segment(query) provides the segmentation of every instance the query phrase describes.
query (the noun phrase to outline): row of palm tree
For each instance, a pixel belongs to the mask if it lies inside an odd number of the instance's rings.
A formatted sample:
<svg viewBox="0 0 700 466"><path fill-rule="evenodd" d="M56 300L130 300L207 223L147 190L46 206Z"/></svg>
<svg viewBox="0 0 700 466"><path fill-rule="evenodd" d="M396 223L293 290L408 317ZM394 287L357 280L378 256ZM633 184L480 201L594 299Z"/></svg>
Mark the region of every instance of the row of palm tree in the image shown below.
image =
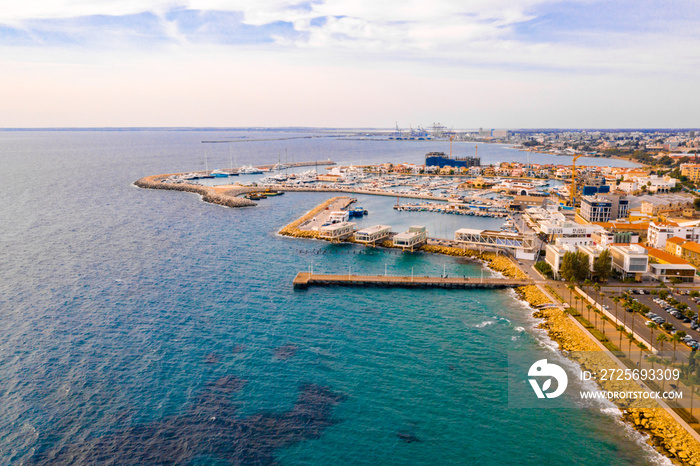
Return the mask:
<svg viewBox="0 0 700 466"><path fill-rule="evenodd" d="M620 323L619 308L624 307L632 310L632 317L630 328L634 329L636 314L645 315L650 311L649 307L636 301L632 301L629 293L625 292L620 296L615 296L611 298L615 306L615 327L619 334L618 346L622 351L622 340L624 335L628 340L628 354L631 361L632 359L631 351L633 343L639 348L639 360L637 364L641 366L643 350L647 349L644 343L635 339L633 332L627 332L627 311L623 312L622 322ZM650 323L650 348L655 340L663 354L665 343L673 343L673 352L672 361L653 355L649 358L653 369L654 363L658 361L666 367L676 363L677 349L677 344L682 342L685 332L680 331L670 336L665 333L659 333L654 341L654 332L660 327L655 323ZM574 296L575 284L567 284L570 295L570 302L578 313L583 316L583 307L585 298L578 296ZM598 331L598 300L594 299L594 304L585 303L588 313L588 321L593 323L593 327ZM588 280L583 282L583 287L592 286L602 299L606 294L600 292L601 287L599 283L594 284ZM690 381L691 398L690 405L690 414L693 415L693 395L695 386L691 374ZM604 329L605 323L609 320L605 315L601 315L601 331L605 336ZM662 377L662 390L665 390L665 381ZM591 311L593 311L593 322L591 318ZM686 311L687 305L681 311ZM582 302L579 310L579 302ZM591 297L591 293L586 293Z"/></svg>

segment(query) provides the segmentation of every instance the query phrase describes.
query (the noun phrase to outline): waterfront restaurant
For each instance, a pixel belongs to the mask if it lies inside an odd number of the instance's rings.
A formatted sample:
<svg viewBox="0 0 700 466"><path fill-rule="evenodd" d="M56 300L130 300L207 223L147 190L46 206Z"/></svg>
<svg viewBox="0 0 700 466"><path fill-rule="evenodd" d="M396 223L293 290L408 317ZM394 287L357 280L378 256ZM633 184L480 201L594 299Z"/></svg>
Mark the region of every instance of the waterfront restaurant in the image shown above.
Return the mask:
<svg viewBox="0 0 700 466"><path fill-rule="evenodd" d="M386 225L374 225L374 226L357 231L354 236L356 241L359 243L368 244L373 244L382 240L389 237L391 233L391 227Z"/></svg>
<svg viewBox="0 0 700 466"><path fill-rule="evenodd" d="M321 227L319 230L319 238L332 241L341 241L353 235L356 224L353 222L342 222Z"/></svg>
<svg viewBox="0 0 700 466"><path fill-rule="evenodd" d="M396 235L393 239L394 246L403 248L404 249L408 248L412 251L416 247L420 246L427 241L427 230L425 226L411 226L408 231Z"/></svg>

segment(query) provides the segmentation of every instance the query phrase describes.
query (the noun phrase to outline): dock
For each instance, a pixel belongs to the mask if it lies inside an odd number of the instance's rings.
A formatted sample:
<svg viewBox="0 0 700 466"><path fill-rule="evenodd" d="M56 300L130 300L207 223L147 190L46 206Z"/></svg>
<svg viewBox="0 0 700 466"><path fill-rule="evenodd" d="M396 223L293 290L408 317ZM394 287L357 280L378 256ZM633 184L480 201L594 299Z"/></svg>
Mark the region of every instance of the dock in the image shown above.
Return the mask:
<svg viewBox="0 0 700 466"><path fill-rule="evenodd" d="M293 282L294 289L305 289L311 286L365 286L388 287L423 288L472 289L488 289L507 288L531 285L535 282L529 279L489 278L468 277L470 278L452 277L381 276L357 275L340 275L312 274L308 272L299 272Z"/></svg>

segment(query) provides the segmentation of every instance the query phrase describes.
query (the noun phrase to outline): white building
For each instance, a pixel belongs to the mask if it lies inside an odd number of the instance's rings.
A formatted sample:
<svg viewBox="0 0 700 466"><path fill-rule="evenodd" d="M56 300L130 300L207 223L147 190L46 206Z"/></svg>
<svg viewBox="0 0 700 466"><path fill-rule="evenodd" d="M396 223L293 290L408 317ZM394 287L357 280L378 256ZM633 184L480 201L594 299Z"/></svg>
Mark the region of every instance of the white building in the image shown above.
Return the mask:
<svg viewBox="0 0 700 466"><path fill-rule="evenodd" d="M350 237L354 233L356 224L353 222L343 222L319 227L319 238L334 241L339 241Z"/></svg>
<svg viewBox="0 0 700 466"><path fill-rule="evenodd" d="M331 223L335 223L348 222L349 220L349 212L347 211L334 211L330 213L329 220Z"/></svg>
<svg viewBox="0 0 700 466"><path fill-rule="evenodd" d="M393 242L394 246L400 247L405 249L407 248L412 249L421 245L427 241L427 231L425 226L411 226L408 231L394 235Z"/></svg>
<svg viewBox="0 0 700 466"><path fill-rule="evenodd" d="M589 245L579 247L579 250L588 256L589 260L589 271L592 272L594 271L594 262L606 248L601 246Z"/></svg>
<svg viewBox="0 0 700 466"><path fill-rule="evenodd" d="M371 244L375 243L384 239L390 236L391 232L391 227L386 225L374 225L374 226L357 231L354 235L355 240L360 243Z"/></svg>
<svg viewBox="0 0 700 466"><path fill-rule="evenodd" d="M680 223L671 222L650 222L647 235L647 244L652 247L659 249L665 249L667 238L678 237L689 241L700 242L700 220Z"/></svg>
<svg viewBox="0 0 700 466"><path fill-rule="evenodd" d="M559 214L560 218L553 218L549 221L545 221L539 224L541 232L546 234L551 238L590 238L595 234L605 230L602 226L590 224L581 224L565 219L563 215Z"/></svg>
<svg viewBox="0 0 700 466"><path fill-rule="evenodd" d="M620 190L630 193L640 190L644 190L650 193L667 193L676 186L677 179L666 176L660 177L657 175L652 175L648 176L626 176L624 181L623 181L616 187Z"/></svg>
<svg viewBox="0 0 700 466"><path fill-rule="evenodd" d="M609 247L612 257L612 267L625 278L633 278L637 281L641 281L643 275L647 272L649 260L647 250L638 244L632 244L628 246L617 245Z"/></svg>
<svg viewBox="0 0 700 466"><path fill-rule="evenodd" d="M674 279L680 280L681 282L688 283L693 283L697 272L695 268L689 264L649 264L651 274L660 281L668 282Z"/></svg>
<svg viewBox="0 0 700 466"><path fill-rule="evenodd" d="M640 237L638 233L634 232L603 231L602 233L596 234L593 238L596 243L602 246L609 246L616 243L639 243Z"/></svg>
<svg viewBox="0 0 700 466"><path fill-rule="evenodd" d="M559 278L559 274L564 255L568 252L576 252L578 248L574 245L568 244L548 244L546 247L545 261L551 266L555 280Z"/></svg>

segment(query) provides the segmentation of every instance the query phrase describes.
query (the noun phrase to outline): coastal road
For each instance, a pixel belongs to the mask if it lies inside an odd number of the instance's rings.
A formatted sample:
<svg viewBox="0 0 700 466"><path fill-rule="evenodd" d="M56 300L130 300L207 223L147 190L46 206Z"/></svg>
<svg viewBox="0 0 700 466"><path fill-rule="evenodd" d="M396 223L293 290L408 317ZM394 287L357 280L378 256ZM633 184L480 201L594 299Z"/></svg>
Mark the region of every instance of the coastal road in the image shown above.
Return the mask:
<svg viewBox="0 0 700 466"><path fill-rule="evenodd" d="M660 369L659 360L648 359L649 354L641 352L622 334L616 328L615 320L604 321L599 317L591 322L615 345L619 347L623 354L639 369ZM667 402L672 406L683 408L693 414L697 415L700 398L692 394L690 388L679 381L673 380L655 387L651 383L647 383L654 390L660 390L665 386L667 390L679 391L683 393L682 398ZM540 287L547 285L551 286L565 301L569 301L569 291L566 287L567 283L553 280L542 280L533 268L533 261L516 261L517 265L528 277L533 278ZM673 343L665 343L664 348L664 359L671 359L675 357L676 361L687 361L691 350L683 344L677 344L675 354L673 354ZM651 330L644 324L647 319L635 313L633 328L636 334L641 336L648 347ZM621 290L617 287L612 287L608 290L602 290L604 296L595 295L601 303L610 306L609 312L615 316L614 304L611 299L614 290ZM625 311L622 306L618 306L617 316L629 326L632 314ZM694 336L698 334L688 327L687 331ZM588 318L588 310L584 307L583 316ZM654 333L654 341L661 331L657 329ZM656 307L651 307L654 313L659 306L651 302ZM581 301L575 301L581 310ZM634 295L638 297L649 297L649 295ZM654 342L654 348L658 347L658 343ZM679 297L675 292L674 297ZM692 308L697 310L697 305Z"/></svg>

